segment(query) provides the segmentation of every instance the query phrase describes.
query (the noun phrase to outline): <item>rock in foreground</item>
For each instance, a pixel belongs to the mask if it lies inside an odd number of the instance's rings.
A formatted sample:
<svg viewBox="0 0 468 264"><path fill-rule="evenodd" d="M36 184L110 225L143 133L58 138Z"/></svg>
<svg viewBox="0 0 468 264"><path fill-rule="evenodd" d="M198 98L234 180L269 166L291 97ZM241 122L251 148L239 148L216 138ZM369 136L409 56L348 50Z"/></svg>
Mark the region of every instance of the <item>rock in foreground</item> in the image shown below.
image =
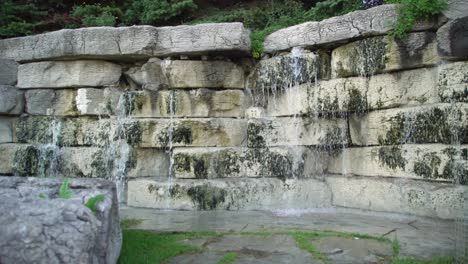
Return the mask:
<svg viewBox="0 0 468 264"><path fill-rule="evenodd" d="M119 256L122 240L120 226L116 189L113 183L105 180L89 179L74 179L70 181L70 189L74 195L69 199L62 199L58 197L58 191L64 179L47 178L0 177L0 208L2 212L0 216L0 263L116 263ZM106 198L97 204L95 214L84 205L90 198L102 193Z"/></svg>

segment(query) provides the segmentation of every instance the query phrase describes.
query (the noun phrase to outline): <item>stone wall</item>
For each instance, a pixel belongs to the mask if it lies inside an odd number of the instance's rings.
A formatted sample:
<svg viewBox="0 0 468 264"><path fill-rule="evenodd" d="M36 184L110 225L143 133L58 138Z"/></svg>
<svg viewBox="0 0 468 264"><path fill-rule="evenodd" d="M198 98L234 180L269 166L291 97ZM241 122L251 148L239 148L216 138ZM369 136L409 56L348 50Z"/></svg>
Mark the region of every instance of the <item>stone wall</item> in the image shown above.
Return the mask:
<svg viewBox="0 0 468 264"><path fill-rule="evenodd" d="M444 218L455 218L462 207L462 197L468 177L468 58L461 32L466 32L466 18L451 20L440 18L418 23L405 40L395 40L386 35L395 20L397 6L386 5L317 22L311 22L276 31L265 39L265 56L257 62L250 58L249 32L239 23L213 24L157 28L145 26L64 30L28 37L0 40L0 175L99 177L113 179L118 185L121 200L132 207L214 210L267 209L307 209L336 206Z"/></svg>

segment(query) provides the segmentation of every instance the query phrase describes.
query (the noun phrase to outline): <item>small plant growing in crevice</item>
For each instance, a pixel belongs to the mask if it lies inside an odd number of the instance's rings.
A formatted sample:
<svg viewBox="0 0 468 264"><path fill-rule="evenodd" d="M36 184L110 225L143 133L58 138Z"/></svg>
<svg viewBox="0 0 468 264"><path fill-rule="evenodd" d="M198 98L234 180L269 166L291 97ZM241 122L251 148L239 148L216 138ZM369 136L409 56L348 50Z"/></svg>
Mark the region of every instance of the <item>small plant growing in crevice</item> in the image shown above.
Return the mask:
<svg viewBox="0 0 468 264"><path fill-rule="evenodd" d="M72 193L69 187L69 179L67 178L65 178L61 186L60 187L59 192L58 194L60 198L65 199L70 199L72 197Z"/></svg>
<svg viewBox="0 0 468 264"><path fill-rule="evenodd" d="M105 199L105 196L103 194L99 194L99 195L94 196L87 201L85 205L87 207L94 213L96 213L97 208L97 204Z"/></svg>

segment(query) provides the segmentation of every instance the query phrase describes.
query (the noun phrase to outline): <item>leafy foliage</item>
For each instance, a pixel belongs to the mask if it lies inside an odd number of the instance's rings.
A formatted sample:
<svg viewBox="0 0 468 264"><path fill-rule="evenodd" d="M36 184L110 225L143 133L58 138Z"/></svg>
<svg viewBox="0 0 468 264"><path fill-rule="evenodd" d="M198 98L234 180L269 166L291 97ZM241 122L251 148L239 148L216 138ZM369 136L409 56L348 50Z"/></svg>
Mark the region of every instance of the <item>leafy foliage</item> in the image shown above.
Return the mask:
<svg viewBox="0 0 468 264"><path fill-rule="evenodd" d="M4 0L0 6L0 38L4 38L31 34L33 32L34 28L39 22L41 17L45 16L46 12L39 11L32 3L22 3L14 2L11 0Z"/></svg>
<svg viewBox="0 0 468 264"><path fill-rule="evenodd" d="M417 21L422 20L427 20L436 15L440 14L447 6L447 2L444 0L386 0L386 4L387 3L401 4L400 12L397 23L394 28L390 34L394 37L400 39L404 39L407 35L407 34L413 27Z"/></svg>
<svg viewBox="0 0 468 264"><path fill-rule="evenodd" d="M71 15L76 17L80 17L83 25L87 27L94 26L115 26L119 20L123 17L123 13L120 9L116 7L95 5L86 5L82 6L75 6L72 11Z"/></svg>
<svg viewBox="0 0 468 264"><path fill-rule="evenodd" d="M105 197L102 193L91 198L86 202L85 206L89 208L92 212L96 212L97 207L96 209L97 204L105 199Z"/></svg>
<svg viewBox="0 0 468 264"><path fill-rule="evenodd" d="M162 23L189 11L195 10L197 7L193 1L194 0L177 0L173 1L161 0L134 0L128 8L125 14L125 23L129 25L134 24L140 24L161 25Z"/></svg>
<svg viewBox="0 0 468 264"><path fill-rule="evenodd" d="M61 186L60 187L59 192L58 194L60 198L65 199L70 199L72 197L72 193L69 187L69 179L67 178L65 178Z"/></svg>

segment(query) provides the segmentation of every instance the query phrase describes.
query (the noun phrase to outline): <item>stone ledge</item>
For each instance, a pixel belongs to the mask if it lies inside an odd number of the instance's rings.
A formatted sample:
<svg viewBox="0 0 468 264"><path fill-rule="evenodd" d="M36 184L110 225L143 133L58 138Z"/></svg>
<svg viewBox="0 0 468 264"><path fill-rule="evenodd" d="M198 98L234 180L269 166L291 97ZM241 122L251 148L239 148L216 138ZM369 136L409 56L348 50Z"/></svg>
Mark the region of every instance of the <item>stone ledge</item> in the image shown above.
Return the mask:
<svg viewBox="0 0 468 264"><path fill-rule="evenodd" d="M344 149L342 152L335 156L331 157L328 166L328 172L336 174L348 174L364 176L381 177L395 177L458 182L464 184L468 184L468 145L461 145L458 147L450 145L436 144L407 144L405 145L375 147L356 147Z"/></svg>
<svg viewBox="0 0 468 264"><path fill-rule="evenodd" d="M291 179L284 181L272 178L250 179L243 178L232 180L183 180L177 179L170 182L151 179L141 179L128 181L128 197L127 204L130 206L151 208L187 210L255 210L294 209L328 208L331 204L331 194L325 183L314 179L307 179L301 180Z"/></svg>
<svg viewBox="0 0 468 264"><path fill-rule="evenodd" d="M466 186L441 183L435 183L404 179L389 179L365 177L336 177L328 176L326 181L333 194L333 206L355 208L365 210L399 213L410 214L421 216L448 219L454 219L461 216L464 202L463 195L468 189Z"/></svg>
<svg viewBox="0 0 468 264"><path fill-rule="evenodd" d="M206 54L241 55L248 55L250 51L250 43L249 32L244 28L242 23L220 23L218 24L205 24L190 26L162 27L158 28L150 26L115 27L99 27L76 29L65 29L53 32L31 36L0 40L0 58L8 58L21 62L56 59L84 59L131 60L140 60L155 56L160 56L164 57L181 54L194 55Z"/></svg>
<svg viewBox="0 0 468 264"><path fill-rule="evenodd" d="M278 51L287 50L293 47L303 46L307 47L320 46L342 43L348 40L352 40L357 38L382 35L390 31L397 20L398 5L382 5L371 9L352 12L345 15L326 19L320 22L308 22L287 28L279 30L266 37L264 44L266 53L273 53ZM412 29L418 31L436 28L438 24L435 20L427 22L420 22Z"/></svg>

